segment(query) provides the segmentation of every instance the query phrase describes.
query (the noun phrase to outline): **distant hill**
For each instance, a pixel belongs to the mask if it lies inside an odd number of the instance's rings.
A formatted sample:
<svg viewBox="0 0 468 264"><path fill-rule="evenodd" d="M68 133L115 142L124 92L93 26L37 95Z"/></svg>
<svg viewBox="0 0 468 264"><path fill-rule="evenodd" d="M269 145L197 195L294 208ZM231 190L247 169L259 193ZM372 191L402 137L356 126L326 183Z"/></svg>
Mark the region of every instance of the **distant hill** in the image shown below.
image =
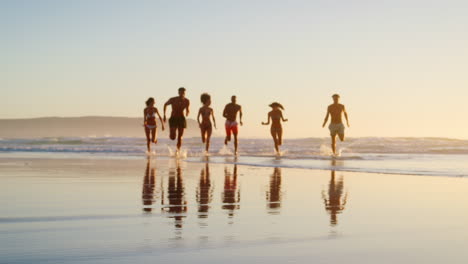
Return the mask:
<svg viewBox="0 0 468 264"><path fill-rule="evenodd" d="M31 138L54 137L84 137L91 136L102 137L106 136L121 137L144 137L144 132L142 124L142 118L118 117L107 117L92 116L88 117L51 117L24 119L0 119L0 138ZM190 137L199 136L199 131L197 122L192 119L187 119L187 128L183 137ZM168 129L161 133L159 121L158 122L158 132L160 136L168 136Z"/></svg>

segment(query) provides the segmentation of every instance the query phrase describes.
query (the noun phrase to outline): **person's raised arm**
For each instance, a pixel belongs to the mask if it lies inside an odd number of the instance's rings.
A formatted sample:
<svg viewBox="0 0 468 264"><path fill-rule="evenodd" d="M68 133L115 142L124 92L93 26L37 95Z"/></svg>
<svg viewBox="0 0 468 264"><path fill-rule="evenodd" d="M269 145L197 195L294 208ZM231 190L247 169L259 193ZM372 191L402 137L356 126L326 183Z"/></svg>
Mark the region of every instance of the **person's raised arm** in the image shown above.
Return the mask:
<svg viewBox="0 0 468 264"><path fill-rule="evenodd" d="M163 113L163 119L165 123L166 121L166 110L167 106L171 104L171 99L170 99L164 104Z"/></svg>
<svg viewBox="0 0 468 264"><path fill-rule="evenodd" d="M162 119L160 114L157 108L156 109L156 113L158 116L161 123L162 130L164 131L165 128L164 125L163 119Z"/></svg>
<svg viewBox="0 0 468 264"><path fill-rule="evenodd" d="M242 126L243 125L242 118L243 117L242 108L243 107L239 106L239 111L240 125Z"/></svg>
<svg viewBox="0 0 468 264"><path fill-rule="evenodd" d="M330 113L329 107L328 109L327 107L327 112L323 123L322 127L326 127L325 126L328 120Z"/></svg>
<svg viewBox="0 0 468 264"><path fill-rule="evenodd" d="M267 122L262 122L262 125L269 125L270 124L271 114L272 113L268 113L267 120Z"/></svg>
<svg viewBox="0 0 468 264"><path fill-rule="evenodd" d="M343 111L347 124L348 127L350 127L349 120L348 119L348 115L346 111L344 104L343 106Z"/></svg>
<svg viewBox="0 0 468 264"><path fill-rule="evenodd" d="M216 122L214 114L214 110L212 108L211 113L211 114L213 122L215 129L217 129L216 126Z"/></svg>

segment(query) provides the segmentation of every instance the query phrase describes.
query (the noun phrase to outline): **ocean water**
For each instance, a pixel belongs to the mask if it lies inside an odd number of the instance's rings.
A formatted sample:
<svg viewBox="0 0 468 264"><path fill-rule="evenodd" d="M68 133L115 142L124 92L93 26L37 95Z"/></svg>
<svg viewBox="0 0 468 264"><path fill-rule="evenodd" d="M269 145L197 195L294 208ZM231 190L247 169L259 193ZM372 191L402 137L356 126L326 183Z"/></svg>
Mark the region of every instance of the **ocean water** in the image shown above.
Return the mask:
<svg viewBox="0 0 468 264"><path fill-rule="evenodd" d="M226 148L223 138L213 138L208 159L214 163L227 163L267 167L278 167L312 169L382 173L460 177L468 177L468 140L462 140L442 138L350 138L343 142L338 143L339 157L332 157L328 138L285 139L281 151L281 155L275 155L272 139L239 139L239 155L234 159L232 142ZM49 157L60 158L87 157L131 159L147 156L145 138L105 137L62 137L56 138L22 139L0 139L0 157ZM182 157L189 162L205 162L207 157L204 151L204 146L199 138L188 138L183 141ZM163 137L156 145L152 143L152 151L151 155L168 158L174 155L176 143Z"/></svg>

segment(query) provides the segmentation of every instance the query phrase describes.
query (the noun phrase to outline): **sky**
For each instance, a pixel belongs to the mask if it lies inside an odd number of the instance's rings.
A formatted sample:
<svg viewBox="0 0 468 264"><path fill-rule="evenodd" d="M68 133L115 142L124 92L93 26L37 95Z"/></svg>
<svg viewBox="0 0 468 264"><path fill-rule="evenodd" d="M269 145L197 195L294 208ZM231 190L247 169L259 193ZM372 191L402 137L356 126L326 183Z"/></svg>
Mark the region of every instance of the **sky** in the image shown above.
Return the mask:
<svg viewBox="0 0 468 264"><path fill-rule="evenodd" d="M468 139L467 108L464 104L468 96L468 1L398 1L298 1L255 0L151 1L46 1L0 0L0 118L26 118L50 116L74 117L79 116L142 116L145 101L150 95L156 99L156 105L162 112L162 105L169 98L177 95L177 89L182 86L187 87L187 96L191 101L191 118L195 118L200 105L199 95L205 91L212 95L213 106L218 122L218 133L222 133L222 109L235 94L244 111L244 125L239 132L245 137L269 137L269 128L259 123L265 121L271 102L278 101L285 106L284 116L290 120L283 125L285 138L328 136L328 130L321 127L332 94L339 93L348 111L351 127L346 131L349 137L442 137Z"/></svg>

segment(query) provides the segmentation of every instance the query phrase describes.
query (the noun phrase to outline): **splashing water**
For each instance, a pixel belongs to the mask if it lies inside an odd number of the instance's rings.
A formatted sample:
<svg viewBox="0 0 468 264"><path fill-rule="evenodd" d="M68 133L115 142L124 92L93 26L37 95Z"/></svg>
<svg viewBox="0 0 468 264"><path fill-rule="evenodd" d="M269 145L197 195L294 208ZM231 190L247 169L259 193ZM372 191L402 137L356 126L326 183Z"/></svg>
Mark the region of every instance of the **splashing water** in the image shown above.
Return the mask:
<svg viewBox="0 0 468 264"><path fill-rule="evenodd" d="M332 149L328 146L323 144L320 147L320 155L323 156L327 156L340 157L342 153L342 151L346 148L337 148L336 153L337 154L334 154Z"/></svg>
<svg viewBox="0 0 468 264"><path fill-rule="evenodd" d="M147 156L156 156L156 152L154 151L147 151L145 152Z"/></svg>
<svg viewBox="0 0 468 264"><path fill-rule="evenodd" d="M276 150L274 150L274 154L275 152L276 156L281 157L287 155L288 151L289 150L279 150L277 153Z"/></svg>
<svg viewBox="0 0 468 264"><path fill-rule="evenodd" d="M225 155L225 156L229 155L233 155L233 152L225 145L224 144L220 150L219 150L218 154L221 155Z"/></svg>
<svg viewBox="0 0 468 264"><path fill-rule="evenodd" d="M175 150L173 149L169 146L167 146L169 154L169 156L177 158L187 158L188 154L188 150L184 148L182 148L179 150Z"/></svg>

